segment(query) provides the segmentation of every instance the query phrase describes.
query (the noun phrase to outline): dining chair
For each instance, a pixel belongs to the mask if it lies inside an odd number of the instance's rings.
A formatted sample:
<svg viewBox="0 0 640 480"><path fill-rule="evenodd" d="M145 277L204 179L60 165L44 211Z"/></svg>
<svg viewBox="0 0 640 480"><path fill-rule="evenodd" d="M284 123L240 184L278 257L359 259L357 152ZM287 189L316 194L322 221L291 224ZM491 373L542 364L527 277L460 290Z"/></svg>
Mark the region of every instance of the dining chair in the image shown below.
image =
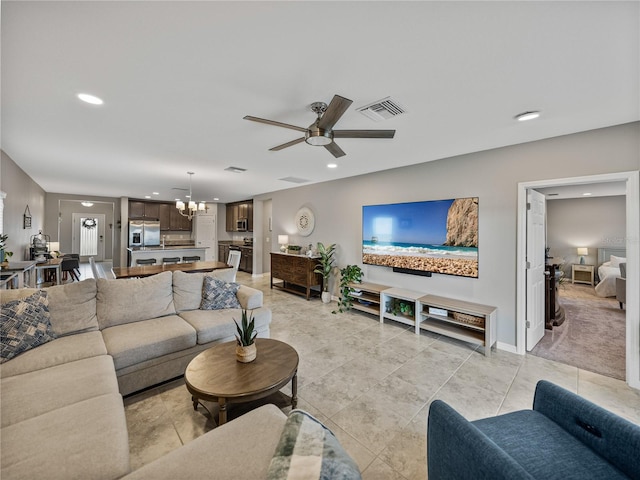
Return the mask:
<svg viewBox="0 0 640 480"><path fill-rule="evenodd" d="M79 281L79 260L70 256L65 255L62 260L61 265L61 270L63 273L63 279L66 279L67 272L71 276L74 281Z"/></svg>
<svg viewBox="0 0 640 480"><path fill-rule="evenodd" d="M137 259L136 262L137 265L155 265L156 263L156 259L154 258L151 258L147 259Z"/></svg>
<svg viewBox="0 0 640 480"><path fill-rule="evenodd" d="M231 265L233 269L233 279L230 281L235 282L236 276L239 266L241 258L241 250L230 250L228 255L227 264Z"/></svg>

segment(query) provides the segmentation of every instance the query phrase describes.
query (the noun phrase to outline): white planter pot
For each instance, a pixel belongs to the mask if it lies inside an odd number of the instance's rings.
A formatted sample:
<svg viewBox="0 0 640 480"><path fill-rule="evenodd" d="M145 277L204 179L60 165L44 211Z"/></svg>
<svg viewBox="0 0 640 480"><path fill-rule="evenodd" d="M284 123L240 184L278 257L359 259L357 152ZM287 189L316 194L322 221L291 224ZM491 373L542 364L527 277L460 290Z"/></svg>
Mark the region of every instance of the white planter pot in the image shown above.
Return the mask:
<svg viewBox="0 0 640 480"><path fill-rule="evenodd" d="M321 298L323 303L330 303L331 301L331 293L329 292L324 292L324 290L321 294Z"/></svg>

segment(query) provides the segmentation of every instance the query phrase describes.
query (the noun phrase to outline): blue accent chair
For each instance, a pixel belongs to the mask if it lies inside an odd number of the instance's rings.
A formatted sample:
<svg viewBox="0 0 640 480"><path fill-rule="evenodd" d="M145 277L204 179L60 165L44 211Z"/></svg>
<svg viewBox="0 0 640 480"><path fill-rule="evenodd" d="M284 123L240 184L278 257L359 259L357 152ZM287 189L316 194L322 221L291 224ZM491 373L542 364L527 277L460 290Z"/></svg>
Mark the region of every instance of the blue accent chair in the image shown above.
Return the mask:
<svg viewBox="0 0 640 480"><path fill-rule="evenodd" d="M541 381L537 384L532 410L524 410L470 422L443 401L435 400L430 406L427 431L428 480L474 479L508 480L527 479L561 480L576 479L640 479L640 427L592 403L577 395L547 381Z"/></svg>

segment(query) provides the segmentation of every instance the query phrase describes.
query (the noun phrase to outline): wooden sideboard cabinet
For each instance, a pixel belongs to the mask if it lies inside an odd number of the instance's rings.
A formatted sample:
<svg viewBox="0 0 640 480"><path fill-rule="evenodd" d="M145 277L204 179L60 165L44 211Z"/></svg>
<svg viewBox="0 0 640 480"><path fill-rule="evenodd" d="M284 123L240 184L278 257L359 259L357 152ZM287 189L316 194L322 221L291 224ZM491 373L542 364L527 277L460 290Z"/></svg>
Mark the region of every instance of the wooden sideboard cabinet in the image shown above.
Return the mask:
<svg viewBox="0 0 640 480"><path fill-rule="evenodd" d="M313 272L318 264L318 259L299 255L295 255L273 252L271 254L271 288L276 287L294 293L305 296L308 301L312 294L320 294L322 283L322 275ZM274 284L274 278L282 281Z"/></svg>

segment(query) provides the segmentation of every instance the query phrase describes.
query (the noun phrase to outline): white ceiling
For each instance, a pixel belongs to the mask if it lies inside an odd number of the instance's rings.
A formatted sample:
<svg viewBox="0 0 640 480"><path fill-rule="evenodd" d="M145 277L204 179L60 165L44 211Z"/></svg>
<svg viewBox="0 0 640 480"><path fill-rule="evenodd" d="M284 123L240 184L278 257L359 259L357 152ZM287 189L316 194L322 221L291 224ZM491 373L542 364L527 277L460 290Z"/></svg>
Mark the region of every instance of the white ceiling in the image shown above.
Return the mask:
<svg viewBox="0 0 640 480"><path fill-rule="evenodd" d="M48 192L142 198L158 191L157 199L172 200L177 196L172 187L188 188L187 171L193 171L194 198L198 200L228 202L298 185L278 180L284 177L300 177L314 183L639 120L639 2L179 2L2 2L2 149ZM275 153L267 149L300 136L298 132L242 120L248 114L306 127L316 118L307 108L313 101L329 102L336 93L355 101L337 125L338 129L397 129L394 140L342 139L338 142L347 155L337 160L338 168L331 170L325 165L334 158L323 148L300 144ZM356 112L355 108L392 95L409 113L378 124ZM106 102L101 108L84 104L75 97L80 91L97 95ZM512 120L515 114L529 110L542 110L541 119L522 123ZM241 174L224 171L229 165L248 169Z"/></svg>

